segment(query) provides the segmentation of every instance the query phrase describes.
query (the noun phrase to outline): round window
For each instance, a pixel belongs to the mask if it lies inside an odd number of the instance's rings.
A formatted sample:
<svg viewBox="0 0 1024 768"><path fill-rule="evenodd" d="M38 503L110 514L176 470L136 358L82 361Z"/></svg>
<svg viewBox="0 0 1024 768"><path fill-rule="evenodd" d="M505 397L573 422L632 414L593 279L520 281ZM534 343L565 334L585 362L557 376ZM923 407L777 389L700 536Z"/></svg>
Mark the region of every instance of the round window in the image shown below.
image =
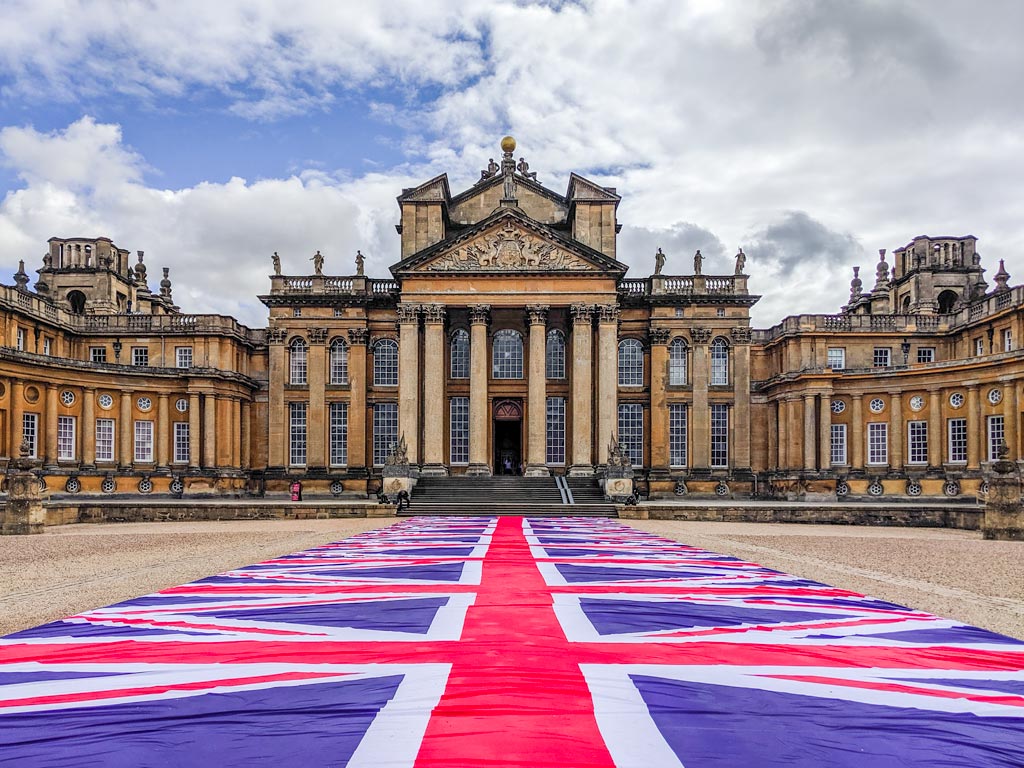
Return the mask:
<svg viewBox="0 0 1024 768"><path fill-rule="evenodd" d="M152 406L152 402L150 398L146 397L140 397L137 401L137 406L139 410L144 411L149 411Z"/></svg>
<svg viewBox="0 0 1024 768"><path fill-rule="evenodd" d="M188 400L184 398L179 398L176 402L175 406L178 411L183 413L188 410Z"/></svg>
<svg viewBox="0 0 1024 768"><path fill-rule="evenodd" d="M950 395L949 400L950 405L954 408L958 408L962 406L964 402L964 396L961 392L957 392Z"/></svg>
<svg viewBox="0 0 1024 768"><path fill-rule="evenodd" d="M910 400L910 407L913 411L917 412L922 410L924 406L924 398L919 395L914 395Z"/></svg>
<svg viewBox="0 0 1024 768"><path fill-rule="evenodd" d="M106 409L110 409L113 405L113 399L111 395L103 393L98 398L98 402L101 408Z"/></svg>
<svg viewBox="0 0 1024 768"><path fill-rule="evenodd" d="M839 399L833 399L831 402L831 411L836 414L839 414L844 412L846 408L846 405L844 401Z"/></svg>
<svg viewBox="0 0 1024 768"><path fill-rule="evenodd" d="M61 403L65 406L70 406L74 404L75 400L75 395L72 391L68 390L61 391L60 397Z"/></svg>
<svg viewBox="0 0 1024 768"><path fill-rule="evenodd" d="M987 396L989 403L994 405L1000 403L1002 399L1002 392L999 388L994 388L989 391Z"/></svg>
<svg viewBox="0 0 1024 768"><path fill-rule="evenodd" d="M871 412L875 413L879 413L883 411L885 407L885 403L883 399L879 398L872 398L869 403L869 408Z"/></svg>

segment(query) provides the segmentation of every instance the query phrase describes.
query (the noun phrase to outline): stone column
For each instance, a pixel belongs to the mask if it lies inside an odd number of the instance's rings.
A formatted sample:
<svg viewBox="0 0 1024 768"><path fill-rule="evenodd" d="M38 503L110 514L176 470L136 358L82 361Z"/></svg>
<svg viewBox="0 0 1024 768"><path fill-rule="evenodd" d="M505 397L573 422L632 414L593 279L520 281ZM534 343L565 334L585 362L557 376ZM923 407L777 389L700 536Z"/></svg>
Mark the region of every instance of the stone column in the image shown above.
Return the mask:
<svg viewBox="0 0 1024 768"><path fill-rule="evenodd" d="M241 401L239 408L240 430L240 468L244 470L249 469L251 464L251 407L249 401Z"/></svg>
<svg viewBox="0 0 1024 768"><path fill-rule="evenodd" d="M669 409L667 401L668 345L671 330L664 328L651 328L648 333L651 347L651 368L650 463L652 480L659 475L668 480L670 462L669 449Z"/></svg>
<svg viewBox="0 0 1024 768"><path fill-rule="evenodd" d="M191 392L189 395L189 408L188 412L189 430L189 460L188 465L190 469L194 470L199 468L200 464L201 444L200 397L199 393Z"/></svg>
<svg viewBox="0 0 1024 768"><path fill-rule="evenodd" d="M9 449L8 453L11 459L18 458L24 435L23 419L24 413L24 380L14 378L10 380L11 394L11 415Z"/></svg>
<svg viewBox="0 0 1024 768"><path fill-rule="evenodd" d="M979 388L976 383L967 387L967 411L966 415L967 423L967 469L980 469L982 437L984 426L980 410L979 395Z"/></svg>
<svg viewBox="0 0 1024 768"><path fill-rule="evenodd" d="M594 308L589 305L571 305L572 331L572 428L571 463L568 474L572 476L593 476L592 416L593 410L593 338L592 323Z"/></svg>
<svg viewBox="0 0 1024 768"><path fill-rule="evenodd" d="M812 394L803 394L803 468L807 471L814 471L816 467L816 447L815 443L816 425L815 403L816 395Z"/></svg>
<svg viewBox="0 0 1024 768"><path fill-rule="evenodd" d="M369 332L367 328L355 328L348 331L349 343L349 357L348 361L350 394L348 414L348 473L356 471L366 472L366 436L367 346Z"/></svg>
<svg viewBox="0 0 1024 768"><path fill-rule="evenodd" d="M597 461L599 465L606 464L608 459L608 447L612 437L618 434L617 414L618 364L618 331L619 309L616 305L599 305L597 309L598 313L598 374Z"/></svg>
<svg viewBox="0 0 1024 768"><path fill-rule="evenodd" d="M470 396L470 462L466 473L470 475L491 475L491 464L488 451L488 382L487 328L490 318L490 305L471 305L470 310L471 334Z"/></svg>
<svg viewBox="0 0 1024 768"><path fill-rule="evenodd" d="M268 429L268 468L284 469L287 465L288 459L287 454L288 446L286 427L285 383L288 379L286 349L287 330L280 328L272 328L267 331L269 366ZM198 420L190 429L190 435L197 440L199 436ZM198 441L192 451L192 457L198 467Z"/></svg>
<svg viewBox="0 0 1024 768"><path fill-rule="evenodd" d="M326 360L327 352L325 345L328 333L328 328L307 328L307 335L309 342L307 365L307 381L309 388L309 402L307 416L307 466L309 470L324 470L326 466L325 447L326 420L325 415Z"/></svg>
<svg viewBox="0 0 1024 768"><path fill-rule="evenodd" d="M527 415L527 476L546 476L550 474L546 464L546 338L548 306L532 305L526 308L529 328L529 359Z"/></svg>
<svg viewBox="0 0 1024 768"><path fill-rule="evenodd" d="M701 327L691 327L693 366L693 405L690 421L692 456L691 466L694 470L706 472L710 470L710 413L708 392L709 384L709 350L708 345L711 335L710 329Z"/></svg>
<svg viewBox="0 0 1024 768"><path fill-rule="evenodd" d="M167 470L169 466L169 455L170 445L169 432L170 428L168 402L168 394L159 394L157 401L156 447L156 457L157 463L156 470Z"/></svg>
<svg viewBox="0 0 1024 768"><path fill-rule="evenodd" d="M1008 449L1007 458L1012 461L1016 461L1019 454L1018 445L1018 400L1015 382L1011 381L1006 383L1003 389L1004 439Z"/></svg>
<svg viewBox="0 0 1024 768"><path fill-rule="evenodd" d="M751 463L750 402L750 348L751 330L747 327L736 327L731 330L733 363L734 404L731 422L733 437L733 468L739 470L749 470Z"/></svg>
<svg viewBox="0 0 1024 768"><path fill-rule="evenodd" d="M401 304L397 307L399 330L399 436L405 436L408 450L407 454L410 466L419 465L419 386L419 320L421 306L413 304Z"/></svg>
<svg viewBox="0 0 1024 768"><path fill-rule="evenodd" d="M865 448L862 395L854 393L851 397L851 412L849 444L851 456L851 469L864 470Z"/></svg>
<svg viewBox="0 0 1024 768"><path fill-rule="evenodd" d="M445 401L445 344L444 340L445 306L438 304L424 306L424 396L423 401L424 464L421 475L445 476L448 472L444 463L445 429L444 411Z"/></svg>
<svg viewBox="0 0 1024 768"><path fill-rule="evenodd" d="M829 470L831 466L831 394L827 392L819 394L819 434L818 438L819 456L819 469L824 472Z"/></svg>
<svg viewBox="0 0 1024 768"><path fill-rule="evenodd" d="M900 470L904 465L904 447L906 440L906 431L904 427L902 413L902 392L896 392L891 395L890 402L889 451L889 467Z"/></svg>
<svg viewBox="0 0 1024 768"><path fill-rule="evenodd" d="M204 468L211 469L215 468L217 464L217 434L216 429L217 395L207 393L204 397L203 418L203 450L202 461Z"/></svg>
<svg viewBox="0 0 1024 768"><path fill-rule="evenodd" d="M943 462L942 458L944 439L941 417L941 402L942 394L941 390L929 390L928 436L928 463L930 468L937 469L941 467Z"/></svg>
<svg viewBox="0 0 1024 768"><path fill-rule="evenodd" d="M82 418L81 433L80 437L81 443L83 468L91 468L95 466L95 410L96 388L86 387L83 391Z"/></svg>
<svg viewBox="0 0 1024 768"><path fill-rule="evenodd" d="M769 401L767 404L767 429L768 433L767 438L767 468L769 471L781 468L780 459L780 447L782 440L782 435L779 431L780 415L780 403L777 401Z"/></svg>
<svg viewBox="0 0 1024 768"><path fill-rule="evenodd" d="M48 468L57 468L57 385L47 384L45 394L45 420L44 465Z"/></svg>
<svg viewBox="0 0 1024 768"><path fill-rule="evenodd" d="M118 451L119 455L119 468L130 469L134 461L134 449L131 400L133 392L128 391L122 391L120 400L119 439Z"/></svg>
<svg viewBox="0 0 1024 768"><path fill-rule="evenodd" d="M230 402L232 413L231 456L231 466L234 468L241 468L241 438L245 431L242 422L241 411L242 413L241 402L239 398L233 397Z"/></svg>

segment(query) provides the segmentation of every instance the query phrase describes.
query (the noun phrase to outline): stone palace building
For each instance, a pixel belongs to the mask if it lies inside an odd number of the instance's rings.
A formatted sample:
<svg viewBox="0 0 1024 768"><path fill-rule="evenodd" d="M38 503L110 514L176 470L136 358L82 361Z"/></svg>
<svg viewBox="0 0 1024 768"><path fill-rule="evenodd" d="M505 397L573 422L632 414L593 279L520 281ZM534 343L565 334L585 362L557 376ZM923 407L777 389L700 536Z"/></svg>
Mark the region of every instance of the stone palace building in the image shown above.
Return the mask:
<svg viewBox="0 0 1024 768"><path fill-rule="evenodd" d="M364 277L361 254L356 275L326 275L318 252L312 275L284 275L277 254L264 301L269 311L267 328L247 328L228 316L183 314L174 303L167 268L154 292L140 250L137 261L107 238L52 238L33 288L22 263L13 285L0 287L0 457L16 458L23 440L53 494L233 494L283 491L298 477L309 493L362 494L377 487L391 446L404 435L410 463L420 476L501 474L602 476L613 439L629 454L640 491L655 497L677 494L843 497L974 496L983 482L983 466L1006 446L1012 459L1019 458L1024 288L1010 286L1001 263L992 287L985 281L974 237L918 237L879 261L870 287L854 274L849 302L835 315L792 315L769 329L751 329L748 312L759 297L749 293L743 252L737 253L734 274L705 275L699 251L691 275L659 274L630 278L617 246L619 195L574 173L563 195L539 183L506 136L501 163L492 161L474 186L452 195L446 174L400 194L400 256L387 280Z"/></svg>

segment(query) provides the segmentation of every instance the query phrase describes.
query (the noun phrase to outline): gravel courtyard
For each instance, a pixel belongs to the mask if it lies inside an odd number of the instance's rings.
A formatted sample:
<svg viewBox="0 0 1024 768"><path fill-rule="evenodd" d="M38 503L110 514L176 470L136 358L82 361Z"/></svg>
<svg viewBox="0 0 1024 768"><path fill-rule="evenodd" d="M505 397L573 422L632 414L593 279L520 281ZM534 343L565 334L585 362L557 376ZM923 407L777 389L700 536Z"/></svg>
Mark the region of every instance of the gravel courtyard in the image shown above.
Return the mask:
<svg viewBox="0 0 1024 768"><path fill-rule="evenodd" d="M1024 639L1024 543L983 541L979 533L953 530L733 523L628 521L630 525L717 552L731 554L774 568L910 606ZM388 519L355 519L74 525L48 529L42 536L0 537L0 635L157 590L390 524Z"/></svg>

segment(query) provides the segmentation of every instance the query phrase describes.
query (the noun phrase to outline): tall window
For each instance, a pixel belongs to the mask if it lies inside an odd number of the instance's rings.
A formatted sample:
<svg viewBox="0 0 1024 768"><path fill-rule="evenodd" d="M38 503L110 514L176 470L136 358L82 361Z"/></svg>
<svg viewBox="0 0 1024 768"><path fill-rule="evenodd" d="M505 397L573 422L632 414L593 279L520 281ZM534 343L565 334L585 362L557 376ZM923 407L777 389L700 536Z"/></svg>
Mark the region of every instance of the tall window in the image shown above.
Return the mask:
<svg viewBox="0 0 1024 768"><path fill-rule="evenodd" d="M149 420L137 420L135 423L134 461L141 463L148 463L153 461L153 421Z"/></svg>
<svg viewBox="0 0 1024 768"><path fill-rule="evenodd" d="M687 433L688 429L687 416L687 408L685 404L670 404L669 409L669 459L671 467L687 467Z"/></svg>
<svg viewBox="0 0 1024 768"><path fill-rule="evenodd" d="M338 338L333 341L330 348L330 383L335 385L348 384L348 347L346 343L343 339Z"/></svg>
<svg viewBox="0 0 1024 768"><path fill-rule="evenodd" d="M174 422L173 445L173 462L179 464L184 464L189 462L190 458L190 431L188 422Z"/></svg>
<svg viewBox="0 0 1024 768"><path fill-rule="evenodd" d="M455 379L464 379L469 378L470 366L470 338L468 332L463 329L459 329L452 334L450 344L450 378Z"/></svg>
<svg viewBox="0 0 1024 768"><path fill-rule="evenodd" d="M329 408L329 460L331 466L347 466L348 415L348 402L331 402Z"/></svg>
<svg viewBox="0 0 1024 768"><path fill-rule="evenodd" d="M990 462L999 460L999 453L1004 441L1005 430L1004 429L1004 417L1001 415L987 417L987 432L988 460Z"/></svg>
<svg viewBox="0 0 1024 768"><path fill-rule="evenodd" d="M888 423L868 423L868 464L883 465L888 463Z"/></svg>
<svg viewBox="0 0 1024 768"><path fill-rule="evenodd" d="M52 353L52 341L49 337L44 337L43 344L43 355L50 356Z"/></svg>
<svg viewBox="0 0 1024 768"><path fill-rule="evenodd" d="M191 368L193 364L193 349L190 345L185 347L175 347L176 361L176 368Z"/></svg>
<svg viewBox="0 0 1024 768"><path fill-rule="evenodd" d="M966 463L967 459L967 423L965 418L955 418L947 420L948 447L948 461L951 463Z"/></svg>
<svg viewBox="0 0 1024 768"><path fill-rule="evenodd" d="M1012 329L1005 329L1002 331L1003 347L1004 351L1008 352L1014 350L1013 341Z"/></svg>
<svg viewBox="0 0 1024 768"><path fill-rule="evenodd" d="M828 348L827 353L827 366L834 370L841 370L845 368L845 348Z"/></svg>
<svg viewBox="0 0 1024 768"><path fill-rule="evenodd" d="M728 468L729 450L729 406L722 404L711 405L711 468Z"/></svg>
<svg viewBox="0 0 1024 768"><path fill-rule="evenodd" d="M307 345L302 339L297 338L292 341L290 348L290 364L289 368L290 372L289 383L295 385L303 385L307 384Z"/></svg>
<svg viewBox="0 0 1024 768"><path fill-rule="evenodd" d="M546 353L545 366L547 379L566 379L565 351L566 347L564 334L559 330L555 329L547 332L546 343Z"/></svg>
<svg viewBox="0 0 1024 768"><path fill-rule="evenodd" d="M668 371L669 381L669 385L685 385L687 382L687 370L688 348L684 339L680 337L676 337L671 343L668 350L669 356L669 367Z"/></svg>
<svg viewBox="0 0 1024 768"><path fill-rule="evenodd" d="M374 346L374 386L398 386L398 343L392 339L379 339Z"/></svg>
<svg viewBox="0 0 1024 768"><path fill-rule="evenodd" d="M830 461L831 465L837 466L847 465L847 424L831 424Z"/></svg>
<svg viewBox="0 0 1024 768"><path fill-rule="evenodd" d="M927 421L910 421L907 423L908 433L908 463L915 464L926 464L928 460L928 426Z"/></svg>
<svg viewBox="0 0 1024 768"><path fill-rule="evenodd" d="M57 423L57 440L58 460L74 461L75 457L75 444L76 430L75 417L67 416L58 416Z"/></svg>
<svg viewBox="0 0 1024 768"><path fill-rule="evenodd" d="M374 408L373 439L373 462L375 466L383 466L393 446L398 441L398 403L375 403Z"/></svg>
<svg viewBox="0 0 1024 768"><path fill-rule="evenodd" d="M618 386L643 386L643 346L637 339L623 339L618 346Z"/></svg>
<svg viewBox="0 0 1024 768"><path fill-rule="evenodd" d="M450 405L450 464L468 464L469 458L469 397L452 397Z"/></svg>
<svg viewBox="0 0 1024 768"><path fill-rule="evenodd" d="M620 446L626 451L633 466L638 467L643 466L643 408L641 404L619 404L618 409L618 426Z"/></svg>
<svg viewBox="0 0 1024 768"><path fill-rule="evenodd" d="M984 356L984 350L983 339L979 337L974 340L975 356Z"/></svg>
<svg viewBox="0 0 1024 768"><path fill-rule="evenodd" d="M495 333L493 344L492 376L496 379L523 379L523 344L521 335L514 330L504 329Z"/></svg>
<svg viewBox="0 0 1024 768"><path fill-rule="evenodd" d="M728 346L725 340L721 338L716 338L712 343L710 348L711 368L711 374L710 385L728 385L729 381L729 351Z"/></svg>
<svg viewBox="0 0 1024 768"><path fill-rule="evenodd" d="M878 347L873 349L873 367L891 367L891 349Z"/></svg>
<svg viewBox="0 0 1024 768"><path fill-rule="evenodd" d="M307 444L307 402L290 402L289 407L289 464L293 466L302 466L306 464Z"/></svg>
<svg viewBox="0 0 1024 768"><path fill-rule="evenodd" d="M114 433L115 421L112 419L98 418L95 423L96 443L96 462L110 462L114 461Z"/></svg>
<svg viewBox="0 0 1024 768"><path fill-rule="evenodd" d="M546 464L563 465L566 460L565 431L566 415L566 402L564 397L548 397L546 404Z"/></svg>
<svg viewBox="0 0 1024 768"><path fill-rule="evenodd" d="M23 413L23 441L28 441L30 448L29 458L36 458L38 454L38 414L32 413Z"/></svg>
<svg viewBox="0 0 1024 768"><path fill-rule="evenodd" d="M26 338L24 329L19 327L16 332L16 348L20 351L25 351L25 340Z"/></svg>
<svg viewBox="0 0 1024 768"><path fill-rule="evenodd" d="M145 367L149 365L149 359L148 348L144 347L132 347L132 366L138 366Z"/></svg>

